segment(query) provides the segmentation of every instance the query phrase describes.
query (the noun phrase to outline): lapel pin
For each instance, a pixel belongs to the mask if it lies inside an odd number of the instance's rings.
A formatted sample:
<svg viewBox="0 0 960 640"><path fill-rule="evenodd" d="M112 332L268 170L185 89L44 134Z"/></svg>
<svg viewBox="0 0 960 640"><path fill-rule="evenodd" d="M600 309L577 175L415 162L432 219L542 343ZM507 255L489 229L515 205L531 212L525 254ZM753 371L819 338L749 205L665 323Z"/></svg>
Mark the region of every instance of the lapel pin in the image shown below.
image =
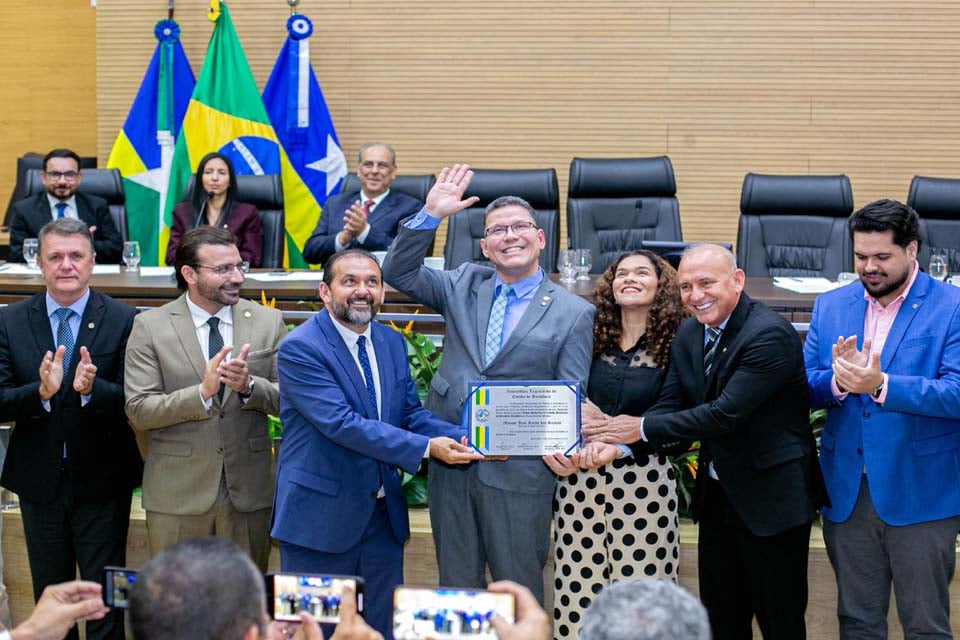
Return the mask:
<svg viewBox="0 0 960 640"><path fill-rule="evenodd" d="M251 317L251 313L249 310L245 310L243 313L244 318L249 318Z"/></svg>
<svg viewBox="0 0 960 640"><path fill-rule="evenodd" d="M915 311L918 307L918 304L914 303L913 302L912 307Z"/></svg>
<svg viewBox="0 0 960 640"><path fill-rule="evenodd" d="M95 323L91 322L87 325L89 330L90 328L91 330L95 328Z"/></svg>
<svg viewBox="0 0 960 640"><path fill-rule="evenodd" d="M541 306L546 306L549 301L551 300L551 296L543 296L541 303Z"/></svg>

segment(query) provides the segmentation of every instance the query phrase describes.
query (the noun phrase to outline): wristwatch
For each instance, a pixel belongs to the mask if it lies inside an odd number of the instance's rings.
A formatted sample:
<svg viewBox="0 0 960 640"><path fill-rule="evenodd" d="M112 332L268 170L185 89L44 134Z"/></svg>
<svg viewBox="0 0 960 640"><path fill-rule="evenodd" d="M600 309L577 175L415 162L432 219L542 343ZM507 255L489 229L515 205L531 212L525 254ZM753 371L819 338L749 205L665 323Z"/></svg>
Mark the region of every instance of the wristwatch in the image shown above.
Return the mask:
<svg viewBox="0 0 960 640"><path fill-rule="evenodd" d="M249 382L248 388L246 392L238 393L238 397L242 400L246 400L250 398L253 392L255 382L252 376Z"/></svg>
<svg viewBox="0 0 960 640"><path fill-rule="evenodd" d="M871 395L875 398L879 398L879 397L883 390L885 385L885 378L881 380L880 385L878 385L872 390Z"/></svg>

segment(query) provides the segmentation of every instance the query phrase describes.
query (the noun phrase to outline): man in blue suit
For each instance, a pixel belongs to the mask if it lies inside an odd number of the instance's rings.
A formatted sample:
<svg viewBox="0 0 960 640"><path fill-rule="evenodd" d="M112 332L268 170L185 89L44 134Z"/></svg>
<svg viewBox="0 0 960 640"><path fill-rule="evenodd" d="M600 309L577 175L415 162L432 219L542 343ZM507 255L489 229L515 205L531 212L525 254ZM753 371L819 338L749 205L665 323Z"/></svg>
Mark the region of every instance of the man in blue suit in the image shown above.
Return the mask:
<svg viewBox="0 0 960 640"><path fill-rule="evenodd" d="M825 544L838 581L840 637L844 640L887 637L887 616L892 582L905 638L951 638L948 586L955 568L955 545L960 518L960 289L940 283L920 271L916 259L920 244L918 215L911 208L890 199L873 202L853 214L848 223L859 281L820 296L816 301L804 353L813 406L829 410L821 441L821 463L832 506L823 508Z"/></svg>
<svg viewBox="0 0 960 640"><path fill-rule="evenodd" d="M424 204L420 201L397 191L391 191L390 186L397 175L396 154L389 144L373 141L360 147L357 174L361 183L361 190L338 194L327 200L315 229L305 244L302 253L305 260L311 263L326 263L332 255L348 248L361 248L371 251L386 251L396 235L400 221L417 213Z"/></svg>
<svg viewBox="0 0 960 640"><path fill-rule="evenodd" d="M284 426L271 535L280 541L281 569L286 572L360 575L366 582L367 621L386 637L391 637L391 589L403 581L403 544L409 537L408 511L396 468L413 473L427 454L451 465L480 459L465 443L465 430L441 420L421 406L408 367L406 345L399 333L372 321L385 297L379 263L366 251L355 249L338 253L327 263L318 293L326 308L292 332L281 345L278 359L281 417Z"/></svg>

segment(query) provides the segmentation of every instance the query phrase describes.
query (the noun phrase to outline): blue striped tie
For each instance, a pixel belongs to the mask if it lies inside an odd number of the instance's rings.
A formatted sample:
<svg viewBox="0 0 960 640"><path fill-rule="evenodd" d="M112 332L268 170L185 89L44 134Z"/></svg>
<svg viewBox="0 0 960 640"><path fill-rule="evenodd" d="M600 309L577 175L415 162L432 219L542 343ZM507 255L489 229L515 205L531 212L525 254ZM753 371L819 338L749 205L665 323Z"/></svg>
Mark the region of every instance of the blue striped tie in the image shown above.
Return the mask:
<svg viewBox="0 0 960 640"><path fill-rule="evenodd" d="M705 327L707 334L707 342L705 346L704 361L704 373L706 380L710 377L716 357L716 349L721 334L721 330L707 326Z"/></svg>
<svg viewBox="0 0 960 640"><path fill-rule="evenodd" d="M369 358L366 348L366 337L362 335L358 337L357 345L358 351L358 357L361 367L367 392L375 413L374 417L379 419L379 411L371 364Z"/></svg>
<svg viewBox="0 0 960 640"><path fill-rule="evenodd" d="M66 348L62 363L64 373L69 370L71 359L75 344L75 339L72 331L69 325L69 320L75 312L71 309L67 308L59 308L55 312L59 320L57 331L57 346L64 345Z"/></svg>
<svg viewBox="0 0 960 640"><path fill-rule="evenodd" d="M507 284L503 284L493 303L488 323L485 342L485 355L484 364L488 365L500 351L505 313L508 295L513 289L512 285Z"/></svg>
<svg viewBox="0 0 960 640"><path fill-rule="evenodd" d="M55 207L57 210L57 219L61 219L65 217L65 212L67 204L63 202L60 202L55 205Z"/></svg>

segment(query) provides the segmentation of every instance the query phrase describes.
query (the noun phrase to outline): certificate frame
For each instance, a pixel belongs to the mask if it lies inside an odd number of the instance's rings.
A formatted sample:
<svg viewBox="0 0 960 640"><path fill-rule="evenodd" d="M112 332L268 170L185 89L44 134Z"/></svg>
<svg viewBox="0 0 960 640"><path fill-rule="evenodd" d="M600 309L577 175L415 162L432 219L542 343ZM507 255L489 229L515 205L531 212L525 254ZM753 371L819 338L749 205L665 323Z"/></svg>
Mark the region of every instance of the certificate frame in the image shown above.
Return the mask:
<svg viewBox="0 0 960 640"><path fill-rule="evenodd" d="M506 455L512 457L540 457L557 451L568 455L581 445L581 387L578 380L497 380L492 381L469 381L468 386L469 392L464 404L463 423L467 430L469 446L482 455ZM537 424L549 431L536 441L536 426L520 425L525 419L517 414L519 403L547 403L558 412L546 419L549 425ZM497 407L504 407L500 421L497 416ZM561 404L565 408L562 416L559 411Z"/></svg>

